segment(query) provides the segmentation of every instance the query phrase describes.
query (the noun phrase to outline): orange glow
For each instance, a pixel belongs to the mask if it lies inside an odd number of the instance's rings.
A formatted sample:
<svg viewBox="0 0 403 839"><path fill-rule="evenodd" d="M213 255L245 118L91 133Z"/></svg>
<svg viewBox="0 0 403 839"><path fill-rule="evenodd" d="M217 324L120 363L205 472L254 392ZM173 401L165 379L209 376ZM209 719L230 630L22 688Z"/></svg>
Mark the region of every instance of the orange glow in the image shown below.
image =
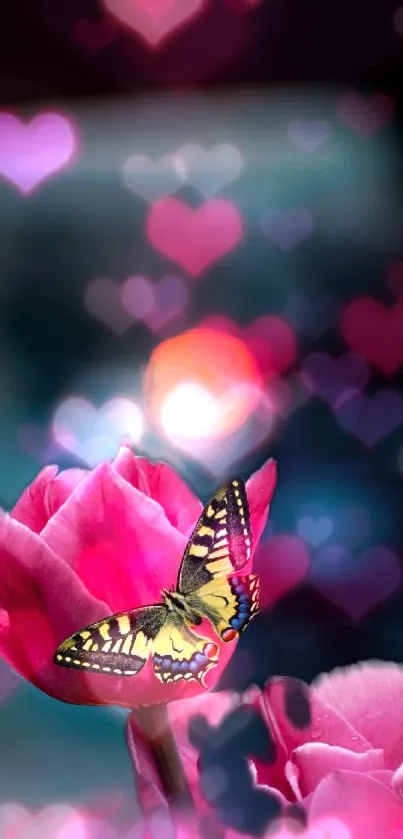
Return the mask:
<svg viewBox="0 0 403 839"><path fill-rule="evenodd" d="M262 379L253 356L241 339L212 328L197 328L163 342L153 352L146 372L145 389L148 409L152 419L168 437L179 439L214 439L227 436L241 426L256 408L261 396Z"/></svg>

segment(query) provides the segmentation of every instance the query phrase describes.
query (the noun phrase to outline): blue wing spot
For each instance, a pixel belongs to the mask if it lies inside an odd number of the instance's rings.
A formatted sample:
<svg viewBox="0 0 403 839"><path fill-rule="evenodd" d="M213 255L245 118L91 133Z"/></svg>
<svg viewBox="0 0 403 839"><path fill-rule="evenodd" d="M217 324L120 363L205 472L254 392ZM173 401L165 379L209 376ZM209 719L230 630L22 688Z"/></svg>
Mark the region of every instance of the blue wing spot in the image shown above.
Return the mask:
<svg viewBox="0 0 403 839"><path fill-rule="evenodd" d="M205 661L205 657L203 653L199 652L198 651L194 657L194 660L201 663Z"/></svg>

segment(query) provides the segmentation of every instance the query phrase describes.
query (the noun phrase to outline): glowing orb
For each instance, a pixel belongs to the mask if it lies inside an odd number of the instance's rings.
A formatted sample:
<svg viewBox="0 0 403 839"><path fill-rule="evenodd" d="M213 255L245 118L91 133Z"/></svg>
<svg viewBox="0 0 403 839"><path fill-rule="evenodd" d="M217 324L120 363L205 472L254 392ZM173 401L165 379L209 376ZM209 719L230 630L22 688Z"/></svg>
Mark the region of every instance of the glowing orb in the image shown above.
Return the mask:
<svg viewBox="0 0 403 839"><path fill-rule="evenodd" d="M227 436L243 425L256 408L261 397L262 380L256 363L251 353L242 340L234 336L209 328L200 328L192 330L161 343L152 354L145 378L145 391L149 411L153 420L168 437L185 440L196 439L215 439Z"/></svg>

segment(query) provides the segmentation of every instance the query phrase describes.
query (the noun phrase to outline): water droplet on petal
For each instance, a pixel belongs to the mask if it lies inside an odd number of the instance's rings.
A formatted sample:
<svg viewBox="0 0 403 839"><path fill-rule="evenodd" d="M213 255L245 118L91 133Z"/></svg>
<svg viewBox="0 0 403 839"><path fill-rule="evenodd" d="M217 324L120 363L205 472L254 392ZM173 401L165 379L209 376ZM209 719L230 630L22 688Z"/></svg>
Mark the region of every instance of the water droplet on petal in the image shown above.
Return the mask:
<svg viewBox="0 0 403 839"><path fill-rule="evenodd" d="M318 740L323 736L324 732L323 728L319 727L315 727L311 729L310 734L310 738L313 740Z"/></svg>

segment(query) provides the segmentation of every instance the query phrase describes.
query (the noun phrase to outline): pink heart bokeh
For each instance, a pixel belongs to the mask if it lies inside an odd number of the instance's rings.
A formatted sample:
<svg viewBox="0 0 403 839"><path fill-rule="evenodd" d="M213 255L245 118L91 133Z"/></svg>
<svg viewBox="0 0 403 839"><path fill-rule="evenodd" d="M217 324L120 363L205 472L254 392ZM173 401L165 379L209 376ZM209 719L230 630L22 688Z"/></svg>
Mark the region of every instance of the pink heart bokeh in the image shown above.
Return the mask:
<svg viewBox="0 0 403 839"><path fill-rule="evenodd" d="M79 18L73 26L73 35L76 41L86 48L92 54L98 54L114 40L116 36L116 28L111 21L102 19L97 21L84 18Z"/></svg>
<svg viewBox="0 0 403 839"><path fill-rule="evenodd" d="M242 219L238 210L230 201L223 199L211 199L196 208L192 208L177 199L167 198L157 203L151 208L147 219L146 230L148 238L153 247L165 256L185 269L190 276L197 277L222 257L236 247L241 240L243 229Z"/></svg>
<svg viewBox="0 0 403 839"><path fill-rule="evenodd" d="M122 23L138 34L147 44L153 48L159 47L168 38L188 25L204 11L208 4L208 0L103 0L104 7L109 11Z"/></svg>
<svg viewBox="0 0 403 839"><path fill-rule="evenodd" d="M75 127L70 119L58 113L46 113L38 115L26 124L10 113L1 112L0 117L0 175L18 188L21 193L28 195L41 183L54 174L67 166L74 158L78 150L78 141Z"/></svg>
<svg viewBox="0 0 403 839"><path fill-rule="evenodd" d="M85 303L89 312L118 335L122 335L135 323L141 322L157 334L161 334L165 327L174 321L176 325L179 317L184 315L189 301L189 292L187 284L179 277L166 275L156 282L145 276L136 275L126 279L123 284L119 284L107 278L98 278L92 281L88 286L85 293Z"/></svg>
<svg viewBox="0 0 403 839"><path fill-rule="evenodd" d="M342 121L350 127L353 131L364 139L368 139L389 123L393 118L395 111L394 102L388 94L378 93L367 97L355 92L351 92L343 95L339 100L337 109L339 117Z"/></svg>

